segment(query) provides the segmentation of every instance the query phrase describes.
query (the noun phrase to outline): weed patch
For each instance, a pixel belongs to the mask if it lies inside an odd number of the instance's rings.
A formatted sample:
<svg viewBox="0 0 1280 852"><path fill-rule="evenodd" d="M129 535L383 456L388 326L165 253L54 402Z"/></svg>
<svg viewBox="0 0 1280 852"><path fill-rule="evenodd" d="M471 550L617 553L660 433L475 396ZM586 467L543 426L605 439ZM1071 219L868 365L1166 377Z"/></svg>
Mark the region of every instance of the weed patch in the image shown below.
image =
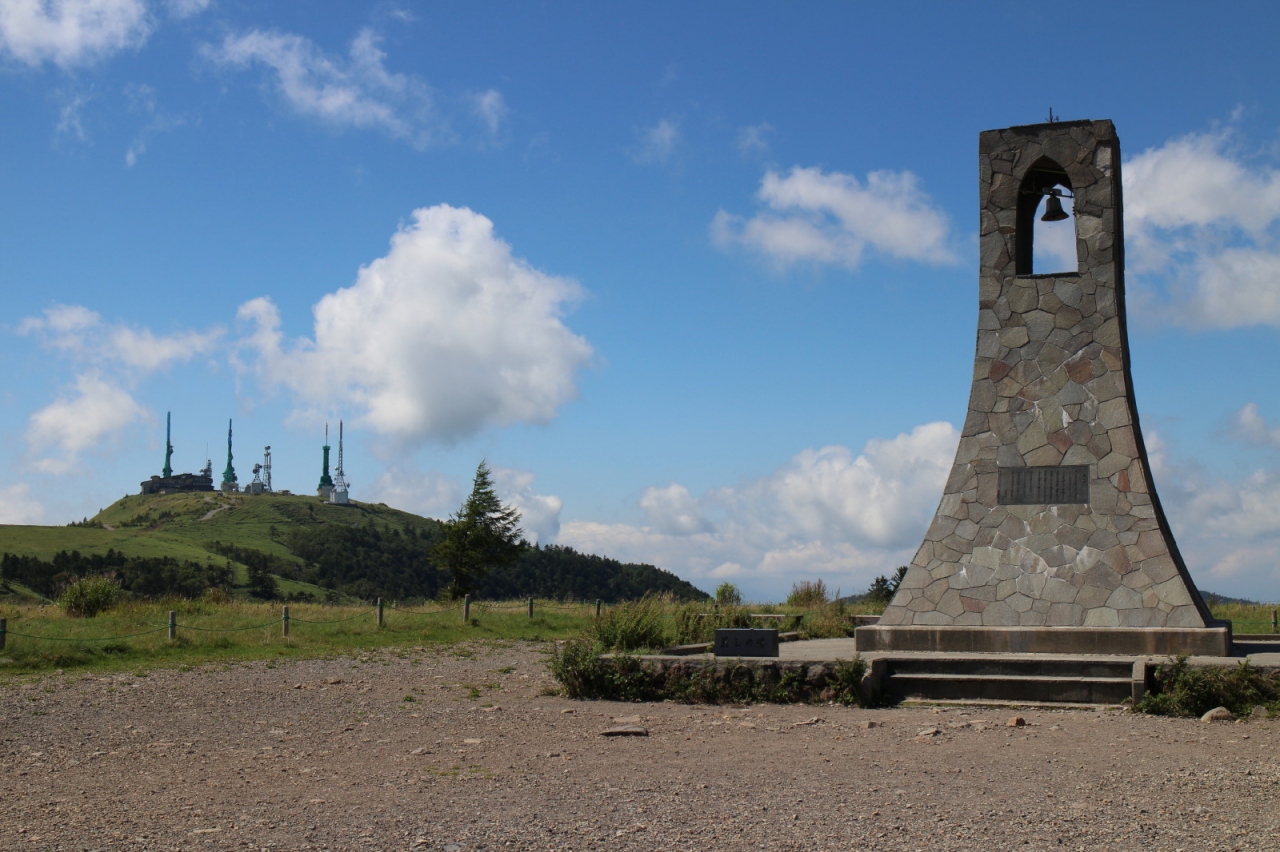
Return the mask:
<svg viewBox="0 0 1280 852"><path fill-rule="evenodd" d="M1159 666L1155 674L1155 685L1135 707L1136 711L1155 715L1178 716L1199 716L1219 706L1225 707L1237 716L1248 716L1256 705L1267 706L1273 714L1280 711L1280 673L1260 671L1243 661L1234 667L1191 668L1185 655Z"/></svg>

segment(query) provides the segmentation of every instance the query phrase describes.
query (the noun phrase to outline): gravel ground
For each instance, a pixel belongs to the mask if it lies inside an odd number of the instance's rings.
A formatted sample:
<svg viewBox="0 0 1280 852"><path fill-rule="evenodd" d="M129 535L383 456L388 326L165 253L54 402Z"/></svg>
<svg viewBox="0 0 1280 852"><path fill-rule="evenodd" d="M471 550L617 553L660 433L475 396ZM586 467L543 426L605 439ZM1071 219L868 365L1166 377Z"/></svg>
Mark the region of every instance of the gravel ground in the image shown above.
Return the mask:
<svg viewBox="0 0 1280 852"><path fill-rule="evenodd" d="M0 849L327 849L492 850L497 849L832 850L1276 850L1280 847L1280 722L1208 723L1126 715L1112 710L1026 710L1024 727L1008 727L1009 708L906 708L868 711L834 706L722 707L574 702L549 695L543 645L520 644L373 654L364 657L103 676L62 675L0 686ZM601 730L628 721L649 729L648 737L601 737Z"/></svg>

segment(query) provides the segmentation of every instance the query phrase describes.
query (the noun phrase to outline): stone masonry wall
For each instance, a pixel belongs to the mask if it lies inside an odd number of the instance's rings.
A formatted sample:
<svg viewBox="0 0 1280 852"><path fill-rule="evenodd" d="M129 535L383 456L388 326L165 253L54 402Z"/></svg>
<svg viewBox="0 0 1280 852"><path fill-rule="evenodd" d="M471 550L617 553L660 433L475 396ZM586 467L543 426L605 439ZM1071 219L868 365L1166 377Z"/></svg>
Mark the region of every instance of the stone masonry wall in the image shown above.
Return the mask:
<svg viewBox="0 0 1280 852"><path fill-rule="evenodd" d="M969 407L957 454L935 518L880 625L1144 627L1205 627L1209 615L1182 562L1151 482L1130 381L1123 301L1123 242L1119 144L1111 121L1052 123L984 132L980 139L981 254L977 345ZM1017 275L1018 203L1027 172L1046 157L1067 172L1073 192L1079 271L1049 275ZM999 469L1012 467L1088 465L1088 504L1001 505L998 492Z"/></svg>

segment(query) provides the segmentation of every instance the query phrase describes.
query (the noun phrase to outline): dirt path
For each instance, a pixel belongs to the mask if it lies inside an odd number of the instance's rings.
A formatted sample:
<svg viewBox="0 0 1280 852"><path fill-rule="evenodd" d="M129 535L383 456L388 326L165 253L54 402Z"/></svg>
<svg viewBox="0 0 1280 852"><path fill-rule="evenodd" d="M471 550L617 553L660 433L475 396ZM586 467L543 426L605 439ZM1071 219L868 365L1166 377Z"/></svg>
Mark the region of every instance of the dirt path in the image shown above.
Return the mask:
<svg viewBox="0 0 1280 852"><path fill-rule="evenodd" d="M199 519L201 521L208 521L218 513L232 507L232 504L228 503L226 504L221 504L208 512ZM211 498L207 496L203 500L208 503L214 504L216 502Z"/></svg>
<svg viewBox="0 0 1280 852"><path fill-rule="evenodd" d="M0 687L0 849L390 849L447 850L547 849L832 850L1280 850L1280 722L1216 723L1129 716L1109 711L1027 711L1027 727L1005 727L1012 710L914 708L866 711L830 706L705 707L574 702L541 694L550 684L539 645L464 651L410 651L364 657L88 678L68 675ZM616 719L634 716L652 732L649 737L605 738L598 735Z"/></svg>

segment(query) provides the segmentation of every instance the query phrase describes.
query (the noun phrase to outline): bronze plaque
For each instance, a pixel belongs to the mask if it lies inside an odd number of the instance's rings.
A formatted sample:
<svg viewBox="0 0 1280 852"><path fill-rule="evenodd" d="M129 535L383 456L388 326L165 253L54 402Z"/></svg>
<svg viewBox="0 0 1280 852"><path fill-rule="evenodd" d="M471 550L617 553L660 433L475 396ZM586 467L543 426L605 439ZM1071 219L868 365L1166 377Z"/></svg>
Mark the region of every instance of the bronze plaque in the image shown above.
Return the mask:
<svg viewBox="0 0 1280 852"><path fill-rule="evenodd" d="M1068 466L1057 466L1006 468L999 468L998 503L1002 505L1088 504L1089 500L1089 465L1073 465Z"/></svg>

